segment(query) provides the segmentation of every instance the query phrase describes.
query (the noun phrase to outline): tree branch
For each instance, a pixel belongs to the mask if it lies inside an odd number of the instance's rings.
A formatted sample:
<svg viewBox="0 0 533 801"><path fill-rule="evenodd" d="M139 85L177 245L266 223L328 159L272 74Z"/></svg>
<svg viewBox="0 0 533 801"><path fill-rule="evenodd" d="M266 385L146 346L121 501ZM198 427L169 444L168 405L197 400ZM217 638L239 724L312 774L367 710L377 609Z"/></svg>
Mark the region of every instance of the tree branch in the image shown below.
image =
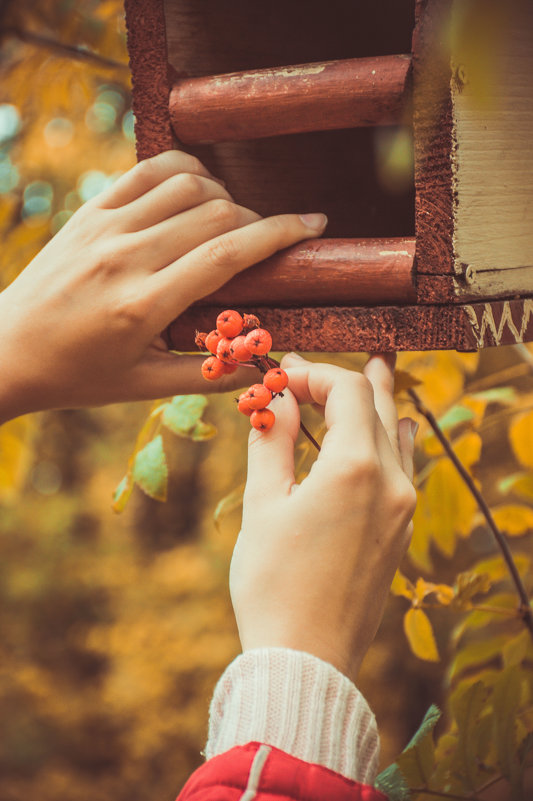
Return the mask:
<svg viewBox="0 0 533 801"><path fill-rule="evenodd" d="M23 29L8 26L3 29L3 35L16 37L20 40L41 48L50 50L61 56L83 61L87 61L104 68L124 71L129 69L127 64L105 57L79 46L69 44Z"/></svg>
<svg viewBox="0 0 533 801"><path fill-rule="evenodd" d="M418 412L425 417L442 446L476 501L489 527L492 532L515 585L520 601L519 612L533 639L533 613L528 596L504 535L499 529L485 500L469 474L454 452L450 443L441 429L434 415L423 403L420 397L414 389L410 388L407 392L413 401Z"/></svg>

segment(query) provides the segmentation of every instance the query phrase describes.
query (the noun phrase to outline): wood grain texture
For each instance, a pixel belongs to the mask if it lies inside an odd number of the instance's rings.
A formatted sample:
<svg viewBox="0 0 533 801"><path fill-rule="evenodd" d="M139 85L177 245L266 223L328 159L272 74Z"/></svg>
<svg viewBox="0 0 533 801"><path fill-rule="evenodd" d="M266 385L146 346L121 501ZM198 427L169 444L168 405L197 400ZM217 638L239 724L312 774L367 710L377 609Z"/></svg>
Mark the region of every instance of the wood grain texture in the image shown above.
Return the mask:
<svg viewBox="0 0 533 801"><path fill-rule="evenodd" d="M469 265L476 277L468 288L469 293L484 297L533 292L533 3L522 0L508 0L505 4L498 0L454 0L455 26L453 100L455 135L459 146L452 154L456 193L455 198L454 245L457 265Z"/></svg>
<svg viewBox="0 0 533 801"><path fill-rule="evenodd" d="M126 21L128 37L128 47L133 88L133 109L136 121L135 128L137 155L139 160L155 155L159 152L173 148L176 144L169 119L168 100L170 85L168 70L166 35L166 25L163 0L125 0Z"/></svg>
<svg viewBox="0 0 533 801"><path fill-rule="evenodd" d="M454 270L453 245L453 180L451 164L451 155L454 148L452 106L450 83L451 74L448 35L452 0L416 0L416 22L413 38L413 92L414 102L413 119L415 142L415 225L417 245L417 272L424 274L452 274ZM424 294L423 282L419 291L419 300L423 302L428 299ZM442 295L441 302L449 301L454 297L453 292Z"/></svg>
<svg viewBox="0 0 533 801"><path fill-rule="evenodd" d="M472 351L482 347L513 344L533 340L533 297L513 300L464 305L355 308L350 307L274 309L259 307L240 310L257 314L260 320L273 334L273 349L281 351L291 350L335 352L455 349L462 351ZM190 308L168 328L169 341L176 350L194 351L194 333L196 329L210 330L221 307Z"/></svg>
<svg viewBox="0 0 533 801"><path fill-rule="evenodd" d="M254 305L263 305L283 307L296 305L309 306L409 304L415 303L416 295L413 280L413 263L415 243L413 238L375 239L321 239L304 241L237 275L222 288L201 300L198 305L230 307L237 305L244 308Z"/></svg>
<svg viewBox="0 0 533 801"><path fill-rule="evenodd" d="M406 116L408 75L410 67L410 56L397 55L372 58L338 60L179 80L172 89L169 102L172 125L177 136L183 143L207 143L251 139L316 130L326 130L401 123Z"/></svg>

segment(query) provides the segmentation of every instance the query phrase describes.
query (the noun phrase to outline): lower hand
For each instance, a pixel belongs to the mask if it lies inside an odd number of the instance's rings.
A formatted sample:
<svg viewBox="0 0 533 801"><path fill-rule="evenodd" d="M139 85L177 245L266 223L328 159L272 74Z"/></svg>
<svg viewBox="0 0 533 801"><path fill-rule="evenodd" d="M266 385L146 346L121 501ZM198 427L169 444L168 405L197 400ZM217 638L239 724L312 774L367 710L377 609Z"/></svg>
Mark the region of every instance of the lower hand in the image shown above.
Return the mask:
<svg viewBox="0 0 533 801"><path fill-rule="evenodd" d="M296 214L261 219L258 214L234 203L230 195L197 159L178 151L170 151L136 165L106 191L83 206L0 296L0 365L3 385L0 391L0 421L34 410L104 404L119 401L155 398L187 392L206 391L206 383L199 372L202 357L180 356L169 352L160 332L190 304L220 287L236 273L298 241L320 235L324 225L312 228ZM217 383L216 391L227 390L249 383L249 374L243 369Z"/></svg>
<svg viewBox="0 0 533 801"><path fill-rule="evenodd" d="M399 424L393 397L393 370L385 357L371 357L363 375L327 364L314 364L288 355L281 364L289 375L289 389L275 403L276 423L267 433L250 432L249 463L242 525L231 563L230 588L243 650L261 647L285 647L310 653L329 662L353 680L379 625L392 579L409 542L416 495L412 485L413 421L406 419ZM324 412L327 429L322 448L308 476L299 485L294 482L294 446L299 430L299 403L311 403Z"/></svg>

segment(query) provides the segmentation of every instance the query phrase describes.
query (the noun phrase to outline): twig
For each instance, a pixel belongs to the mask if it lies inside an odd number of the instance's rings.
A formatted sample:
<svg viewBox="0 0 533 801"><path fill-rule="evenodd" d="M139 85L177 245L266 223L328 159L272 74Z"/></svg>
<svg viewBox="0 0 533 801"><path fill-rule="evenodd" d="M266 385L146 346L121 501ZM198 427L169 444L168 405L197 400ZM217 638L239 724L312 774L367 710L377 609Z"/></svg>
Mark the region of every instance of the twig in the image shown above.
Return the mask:
<svg viewBox="0 0 533 801"><path fill-rule="evenodd" d="M3 29L2 34L8 36L13 36L23 41L41 48L54 51L61 55L77 60L89 61L99 66L111 69L123 70L124 71L129 69L127 64L105 57L79 46L61 42L55 39L23 29L12 27L7 27Z"/></svg>
<svg viewBox="0 0 533 801"><path fill-rule="evenodd" d="M302 421L300 421L300 429L302 432L309 440L320 453L321 447L313 436L309 431ZM268 355L265 359L267 369L270 369L272 367L280 367L280 362L273 358ZM258 365L260 370L264 373L265 369L263 365L259 363Z"/></svg>
<svg viewBox="0 0 533 801"><path fill-rule="evenodd" d="M418 412L426 418L434 433L475 499L497 542L516 588L520 601L519 612L533 639L533 613L528 596L514 561L505 537L496 524L489 508L481 493L476 486L473 480L455 453L449 441L444 434L432 412L424 405L420 397L414 389L410 388L407 392L413 401Z"/></svg>

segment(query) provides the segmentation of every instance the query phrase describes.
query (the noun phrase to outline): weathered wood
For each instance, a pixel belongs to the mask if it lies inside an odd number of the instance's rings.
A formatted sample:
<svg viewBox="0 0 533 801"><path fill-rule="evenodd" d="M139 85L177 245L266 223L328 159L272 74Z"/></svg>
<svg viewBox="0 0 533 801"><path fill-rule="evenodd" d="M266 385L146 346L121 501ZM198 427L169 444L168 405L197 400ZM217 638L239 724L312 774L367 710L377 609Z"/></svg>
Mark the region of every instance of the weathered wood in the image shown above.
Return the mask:
<svg viewBox="0 0 533 801"><path fill-rule="evenodd" d="M411 56L397 55L372 58L350 59L273 68L196 78L182 78L172 88L169 103L172 125L179 140L185 143L209 143L250 139L312 131L395 124L407 121L408 78Z"/></svg>
<svg viewBox="0 0 533 801"><path fill-rule="evenodd" d="M241 309L256 314L273 335L273 349L283 351L288 350L333 352L414 350L455 349L462 351L470 351L489 346L514 344L533 339L533 298L466 304L360 308L347 307L274 309L266 307ZM169 340L175 349L182 351L194 351L194 333L196 329L209 330L221 308L217 307L190 308L168 328Z"/></svg>
<svg viewBox="0 0 533 801"><path fill-rule="evenodd" d="M168 106L168 99L171 83L168 71L166 39L166 25L163 0L125 0L125 7L129 54L133 88L133 110L135 114L135 127L137 154L139 160L155 155L160 152L175 147L176 143L171 127Z"/></svg>
<svg viewBox="0 0 533 801"><path fill-rule="evenodd" d="M310 306L409 304L417 301L413 278L413 265L415 242L412 238L376 239L321 239L302 242L237 275L222 288L199 301L199 305L240 306L263 305L284 307L297 305Z"/></svg>
<svg viewBox="0 0 533 801"><path fill-rule="evenodd" d="M416 22L413 37L413 95L414 101L413 118L415 149L415 223L417 246L417 272L433 274L452 274L454 270L453 249L453 181L451 159L453 144L453 121L450 85L451 72L448 38L451 7L451 0L416 0ZM441 297L441 302L452 300L454 294L452 287L448 294ZM419 299L423 303L427 299L420 284Z"/></svg>
<svg viewBox="0 0 533 801"><path fill-rule="evenodd" d="M468 268L472 277L467 286L458 288L458 294L489 298L500 295L525 294L533 289L533 4L524 0L484 0L482 9L470 0L455 0L453 9L455 24L452 91L455 145L451 154L455 185L454 222L455 265L458 273Z"/></svg>

